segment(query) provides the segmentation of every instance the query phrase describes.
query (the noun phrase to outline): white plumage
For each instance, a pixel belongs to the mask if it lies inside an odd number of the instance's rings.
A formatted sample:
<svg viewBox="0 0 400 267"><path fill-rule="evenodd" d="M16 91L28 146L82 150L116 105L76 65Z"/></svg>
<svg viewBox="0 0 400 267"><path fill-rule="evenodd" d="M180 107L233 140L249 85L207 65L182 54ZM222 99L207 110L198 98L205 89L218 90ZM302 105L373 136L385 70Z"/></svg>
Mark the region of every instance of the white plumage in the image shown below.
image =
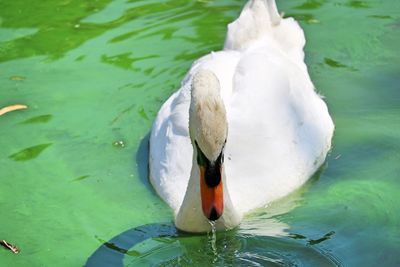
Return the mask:
<svg viewBox="0 0 400 267"><path fill-rule="evenodd" d="M193 148L189 133L189 112L193 76L201 70L208 70L216 76L219 86L213 86L210 80L211 88L216 87L225 107L228 129L225 156L224 196L227 202L230 198L231 203L224 203L226 216L217 221L217 228L229 228L238 224L243 214L250 210L264 205L288 194L303 184L322 164L330 147L334 126L325 104L315 91L305 65L303 48L305 43L303 31L294 19L280 17L274 0L249 0L239 18L228 26L228 31L223 51L213 52L196 61L183 81L181 88L170 97L162 106L153 125L150 140L150 180L159 195L175 212L177 226L183 230L195 232L208 231L210 227L200 208L199 180L196 162L193 157ZM201 97L206 100L213 97L214 92Z"/></svg>

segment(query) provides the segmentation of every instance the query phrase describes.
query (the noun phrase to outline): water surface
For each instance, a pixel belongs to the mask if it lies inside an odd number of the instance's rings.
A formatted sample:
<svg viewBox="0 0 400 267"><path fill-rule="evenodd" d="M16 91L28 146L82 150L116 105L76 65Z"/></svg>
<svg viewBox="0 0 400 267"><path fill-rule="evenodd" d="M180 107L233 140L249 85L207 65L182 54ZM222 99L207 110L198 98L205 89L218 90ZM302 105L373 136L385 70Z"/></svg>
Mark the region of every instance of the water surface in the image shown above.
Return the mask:
<svg viewBox="0 0 400 267"><path fill-rule="evenodd" d="M322 170L304 187L283 201L249 214L239 229L217 235L216 252L212 249L208 235L185 235L172 228L172 212L155 194L147 181L147 136L159 107L176 89L193 60L213 50L221 49L227 24L236 17L245 1L233 0L185 0L107 1L49 0L29 2L17 0L0 2L0 107L18 103L29 105L29 109L11 112L0 117L0 238L18 246L22 252L16 255L0 247L0 266L80 266L93 263L106 266L188 266L400 266L400 231L400 104L400 1L302 0L278 1L279 10L299 20L307 36L306 60L312 78L320 94L324 95L336 125L333 148Z"/></svg>

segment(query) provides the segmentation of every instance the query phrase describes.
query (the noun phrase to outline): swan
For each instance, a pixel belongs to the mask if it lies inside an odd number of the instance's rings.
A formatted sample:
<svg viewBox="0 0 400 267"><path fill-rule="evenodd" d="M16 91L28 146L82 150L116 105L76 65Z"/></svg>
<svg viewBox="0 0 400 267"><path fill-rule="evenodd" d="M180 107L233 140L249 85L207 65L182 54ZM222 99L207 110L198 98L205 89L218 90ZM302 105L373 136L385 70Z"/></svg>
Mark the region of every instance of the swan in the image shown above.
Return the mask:
<svg viewBox="0 0 400 267"><path fill-rule="evenodd" d="M229 24L223 50L206 55L194 62L178 90L162 105L153 124L150 136L149 161L149 179L156 192L174 211L175 224L178 229L188 232L206 232L211 230L210 221L214 221L217 230L234 228L239 225L244 215L251 210L263 206L285 196L302 185L321 165L330 149L334 126L325 103L316 92L305 65L303 48L305 44L304 32L294 18L282 18L278 12L275 0L249 0L236 20Z"/></svg>

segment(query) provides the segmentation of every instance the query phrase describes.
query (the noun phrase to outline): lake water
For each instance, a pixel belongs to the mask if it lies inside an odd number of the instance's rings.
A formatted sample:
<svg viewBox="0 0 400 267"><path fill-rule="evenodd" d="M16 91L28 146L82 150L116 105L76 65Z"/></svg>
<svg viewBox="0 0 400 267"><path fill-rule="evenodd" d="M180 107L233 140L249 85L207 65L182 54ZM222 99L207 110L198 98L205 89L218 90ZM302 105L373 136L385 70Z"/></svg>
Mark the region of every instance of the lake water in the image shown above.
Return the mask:
<svg viewBox="0 0 400 267"><path fill-rule="evenodd" d="M400 1L300 0L278 1L279 9L300 21L307 37L306 60L312 78L320 94L324 95L336 125L333 148L323 168L302 188L285 199L248 215L238 229L218 234L214 249L211 235L188 235L177 233L172 224L172 212L154 193L147 179L147 136L160 105L177 89L193 60L213 50L221 49L227 24L237 16L245 0L177 0L107 1L50 0L36 1L0 1L0 107L18 103L29 105L28 109L6 114L0 117L0 236L22 250L18 255L0 247L0 266L307 266L400 266Z"/></svg>

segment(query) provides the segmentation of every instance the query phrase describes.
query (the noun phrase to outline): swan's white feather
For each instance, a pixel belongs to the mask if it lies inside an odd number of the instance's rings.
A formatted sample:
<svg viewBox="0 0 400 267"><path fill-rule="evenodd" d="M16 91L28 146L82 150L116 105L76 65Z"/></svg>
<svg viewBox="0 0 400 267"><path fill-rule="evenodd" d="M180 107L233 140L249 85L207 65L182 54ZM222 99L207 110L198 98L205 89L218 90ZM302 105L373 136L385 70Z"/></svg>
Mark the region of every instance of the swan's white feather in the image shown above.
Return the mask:
<svg viewBox="0 0 400 267"><path fill-rule="evenodd" d="M303 47L305 43L303 31L293 18L280 18L274 0L252 0L247 3L238 19L229 25L224 50L212 53L201 58L194 63L182 83L181 88L170 97L162 106L154 123L150 139L150 180L159 195L172 207L176 216L182 204L191 174L193 149L189 136L189 112L192 77L199 69L211 70L219 80L222 98L225 105L229 127L225 153L225 167L227 187L234 207L240 215L286 195L303 184L322 164L330 147L334 126L325 104L315 91L304 63Z"/></svg>

